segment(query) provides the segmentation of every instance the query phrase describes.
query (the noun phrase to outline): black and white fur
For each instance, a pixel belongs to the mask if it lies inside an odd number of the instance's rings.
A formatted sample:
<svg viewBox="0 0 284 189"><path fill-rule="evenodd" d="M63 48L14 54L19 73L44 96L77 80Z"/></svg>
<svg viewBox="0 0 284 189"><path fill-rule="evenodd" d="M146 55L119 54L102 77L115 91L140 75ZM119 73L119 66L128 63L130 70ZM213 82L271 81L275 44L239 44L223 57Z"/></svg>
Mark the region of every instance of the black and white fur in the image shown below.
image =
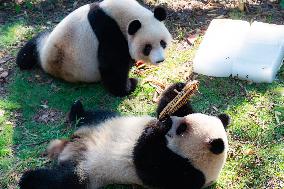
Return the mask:
<svg viewBox="0 0 284 189"><path fill-rule="evenodd" d="M215 182L225 162L228 148L228 143L225 129L229 122L229 117L223 113L217 117L197 113L193 113L190 105L184 105L183 110L178 113L181 117L173 116L161 121L149 116L120 116L114 113L99 112L93 113L88 111L84 111L80 102L76 102L71 109L69 116L69 120L74 121L81 117L80 124L81 126L73 135L70 140L56 140L52 141L48 148L48 154L57 160L58 164L55 168L30 170L23 175L20 182L20 189L68 189L66 188L78 189L85 188L90 189L94 189L111 184L136 184L151 188L160 188L171 189L175 188L188 189L199 189L210 185ZM158 115L163 107L176 95L173 89L180 90L185 85L181 84L176 84L166 91L159 103Z"/></svg>
<svg viewBox="0 0 284 189"><path fill-rule="evenodd" d="M22 69L30 69L38 62L44 71L54 76L70 82L94 82L101 81L108 90L113 94L117 96L124 96L132 92L136 88L137 80L133 78L128 79L128 73L130 68L135 60L142 60L156 64L165 60L165 51L171 40L171 36L167 29L162 21L166 19L166 11L161 7L157 7L153 13L134 0L105 0L100 3L94 3L83 6L75 10L62 20L54 29L51 33L47 32L39 34L28 42L19 52L17 58L17 64Z"/></svg>

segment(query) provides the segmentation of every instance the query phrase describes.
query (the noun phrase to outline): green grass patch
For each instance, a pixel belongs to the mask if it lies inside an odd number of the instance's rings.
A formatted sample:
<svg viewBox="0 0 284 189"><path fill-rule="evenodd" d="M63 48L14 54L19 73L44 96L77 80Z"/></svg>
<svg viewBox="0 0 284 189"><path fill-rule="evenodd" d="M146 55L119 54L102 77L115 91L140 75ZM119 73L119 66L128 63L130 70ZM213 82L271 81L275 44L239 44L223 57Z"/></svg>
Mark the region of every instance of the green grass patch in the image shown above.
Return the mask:
<svg viewBox="0 0 284 189"><path fill-rule="evenodd" d="M229 17L232 19L244 19L245 17L245 13L237 9L235 9L229 12Z"/></svg>
<svg viewBox="0 0 284 189"><path fill-rule="evenodd" d="M23 39L21 38L26 37L31 33L32 29L26 26L24 21L17 21L1 26L0 27L0 48L7 48L14 44L16 44L20 42L20 39Z"/></svg>
<svg viewBox="0 0 284 189"><path fill-rule="evenodd" d="M159 67L154 67L140 75L133 68L131 76L140 78L139 85L134 93L124 98L117 98L112 96L99 84L72 84L52 78L38 69L27 71L21 71L15 68L13 78L8 85L8 92L6 97L0 97L0 188L15 188L22 172L28 169L50 165L49 161L42 155L49 141L56 138L66 138L73 132L74 128L68 127L64 124L65 116L71 104L77 99L81 99L87 108L98 108L116 110L125 115L131 114L138 115L147 114L154 115L156 104L152 99L156 89L145 80L151 78L166 84L184 80L185 76L181 70L185 69L184 64L192 60L199 41L196 46L185 50L176 42L169 51L167 61ZM197 79L201 82L199 92L192 99L193 107L199 112L216 115L222 112L228 113L232 119L232 124L228 130L230 149L227 162L216 185L210 188L279 188L283 187L284 173L284 160L283 144L284 128L283 124L284 118L284 73L282 68L278 75L278 80L270 84L252 84L231 78L215 78L198 75ZM0 47L7 49L25 38L30 38L35 29L26 26L24 22L15 22L0 27ZM36 118L40 111L55 110L61 114L57 120L45 123L38 122ZM128 186L114 185L106 188L131 188Z"/></svg>

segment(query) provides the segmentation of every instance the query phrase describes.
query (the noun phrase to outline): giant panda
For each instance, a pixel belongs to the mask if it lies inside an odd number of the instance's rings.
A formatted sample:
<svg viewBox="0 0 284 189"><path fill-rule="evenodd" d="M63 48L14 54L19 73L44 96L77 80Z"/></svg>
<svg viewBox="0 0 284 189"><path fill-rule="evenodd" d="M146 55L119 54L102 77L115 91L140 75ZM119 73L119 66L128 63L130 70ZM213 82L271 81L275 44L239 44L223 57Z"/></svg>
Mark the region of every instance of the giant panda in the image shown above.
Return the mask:
<svg viewBox="0 0 284 189"><path fill-rule="evenodd" d="M228 149L228 142L225 130L229 123L230 118L225 113L218 116L211 116L199 113L194 113L189 104L185 105L182 110L163 120L158 120L157 118L149 116L121 116L113 112L95 112L85 111L81 103L77 102L72 106L69 116L69 120L74 121L79 124L79 128L69 140L55 140L51 142L47 150L50 157L56 159L58 163L55 167L32 170L25 172L21 179L19 184L21 189L96 189L111 184L135 184L150 188L173 189L173 188L186 189L198 189L206 187L215 182L225 162ZM159 102L157 114L176 95L173 89L180 91L185 84L178 83L170 87L164 94Z"/></svg>
<svg viewBox="0 0 284 189"><path fill-rule="evenodd" d="M103 85L107 88L109 92L116 96L124 96L134 91L137 84L137 79L132 78L128 79L128 72L135 60L142 60L156 64L164 61L165 57L165 51L171 42L172 38L168 30L165 26L163 22L166 18L166 10L161 7L156 7L153 13L139 4L136 0L105 0L99 3L88 4L77 9L71 13L66 17L56 26L52 32L44 32L36 36L26 43L17 56L16 63L22 69L30 69L38 62L44 71L54 76L70 82L93 82L102 81Z"/></svg>

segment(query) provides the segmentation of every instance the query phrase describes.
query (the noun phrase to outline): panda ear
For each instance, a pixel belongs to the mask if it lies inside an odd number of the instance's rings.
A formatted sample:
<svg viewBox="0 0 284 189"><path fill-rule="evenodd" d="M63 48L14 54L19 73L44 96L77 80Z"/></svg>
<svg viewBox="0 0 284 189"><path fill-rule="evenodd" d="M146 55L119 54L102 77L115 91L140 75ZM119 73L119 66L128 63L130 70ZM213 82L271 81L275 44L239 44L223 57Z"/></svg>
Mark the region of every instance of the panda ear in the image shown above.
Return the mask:
<svg viewBox="0 0 284 189"><path fill-rule="evenodd" d="M128 27L128 34L130 35L134 35L141 27L142 26L140 21L138 20L135 20L131 21Z"/></svg>
<svg viewBox="0 0 284 189"><path fill-rule="evenodd" d="M154 11L154 17L160 21L164 21L166 19L167 15L167 14L166 10L162 7L159 6L155 8Z"/></svg>
<svg viewBox="0 0 284 189"><path fill-rule="evenodd" d="M230 117L226 114L222 114L218 115L218 117L221 121L225 129L227 128L227 127L230 123Z"/></svg>

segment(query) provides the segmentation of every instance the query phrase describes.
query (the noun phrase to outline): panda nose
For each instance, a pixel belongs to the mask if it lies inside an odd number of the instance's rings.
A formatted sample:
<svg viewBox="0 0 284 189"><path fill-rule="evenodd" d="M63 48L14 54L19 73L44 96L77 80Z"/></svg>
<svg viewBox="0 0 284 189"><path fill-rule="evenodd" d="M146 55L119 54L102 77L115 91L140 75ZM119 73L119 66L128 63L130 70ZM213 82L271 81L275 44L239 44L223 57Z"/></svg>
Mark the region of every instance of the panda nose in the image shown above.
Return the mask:
<svg viewBox="0 0 284 189"><path fill-rule="evenodd" d="M161 59L163 60L156 61L157 64L162 62L166 59Z"/></svg>

